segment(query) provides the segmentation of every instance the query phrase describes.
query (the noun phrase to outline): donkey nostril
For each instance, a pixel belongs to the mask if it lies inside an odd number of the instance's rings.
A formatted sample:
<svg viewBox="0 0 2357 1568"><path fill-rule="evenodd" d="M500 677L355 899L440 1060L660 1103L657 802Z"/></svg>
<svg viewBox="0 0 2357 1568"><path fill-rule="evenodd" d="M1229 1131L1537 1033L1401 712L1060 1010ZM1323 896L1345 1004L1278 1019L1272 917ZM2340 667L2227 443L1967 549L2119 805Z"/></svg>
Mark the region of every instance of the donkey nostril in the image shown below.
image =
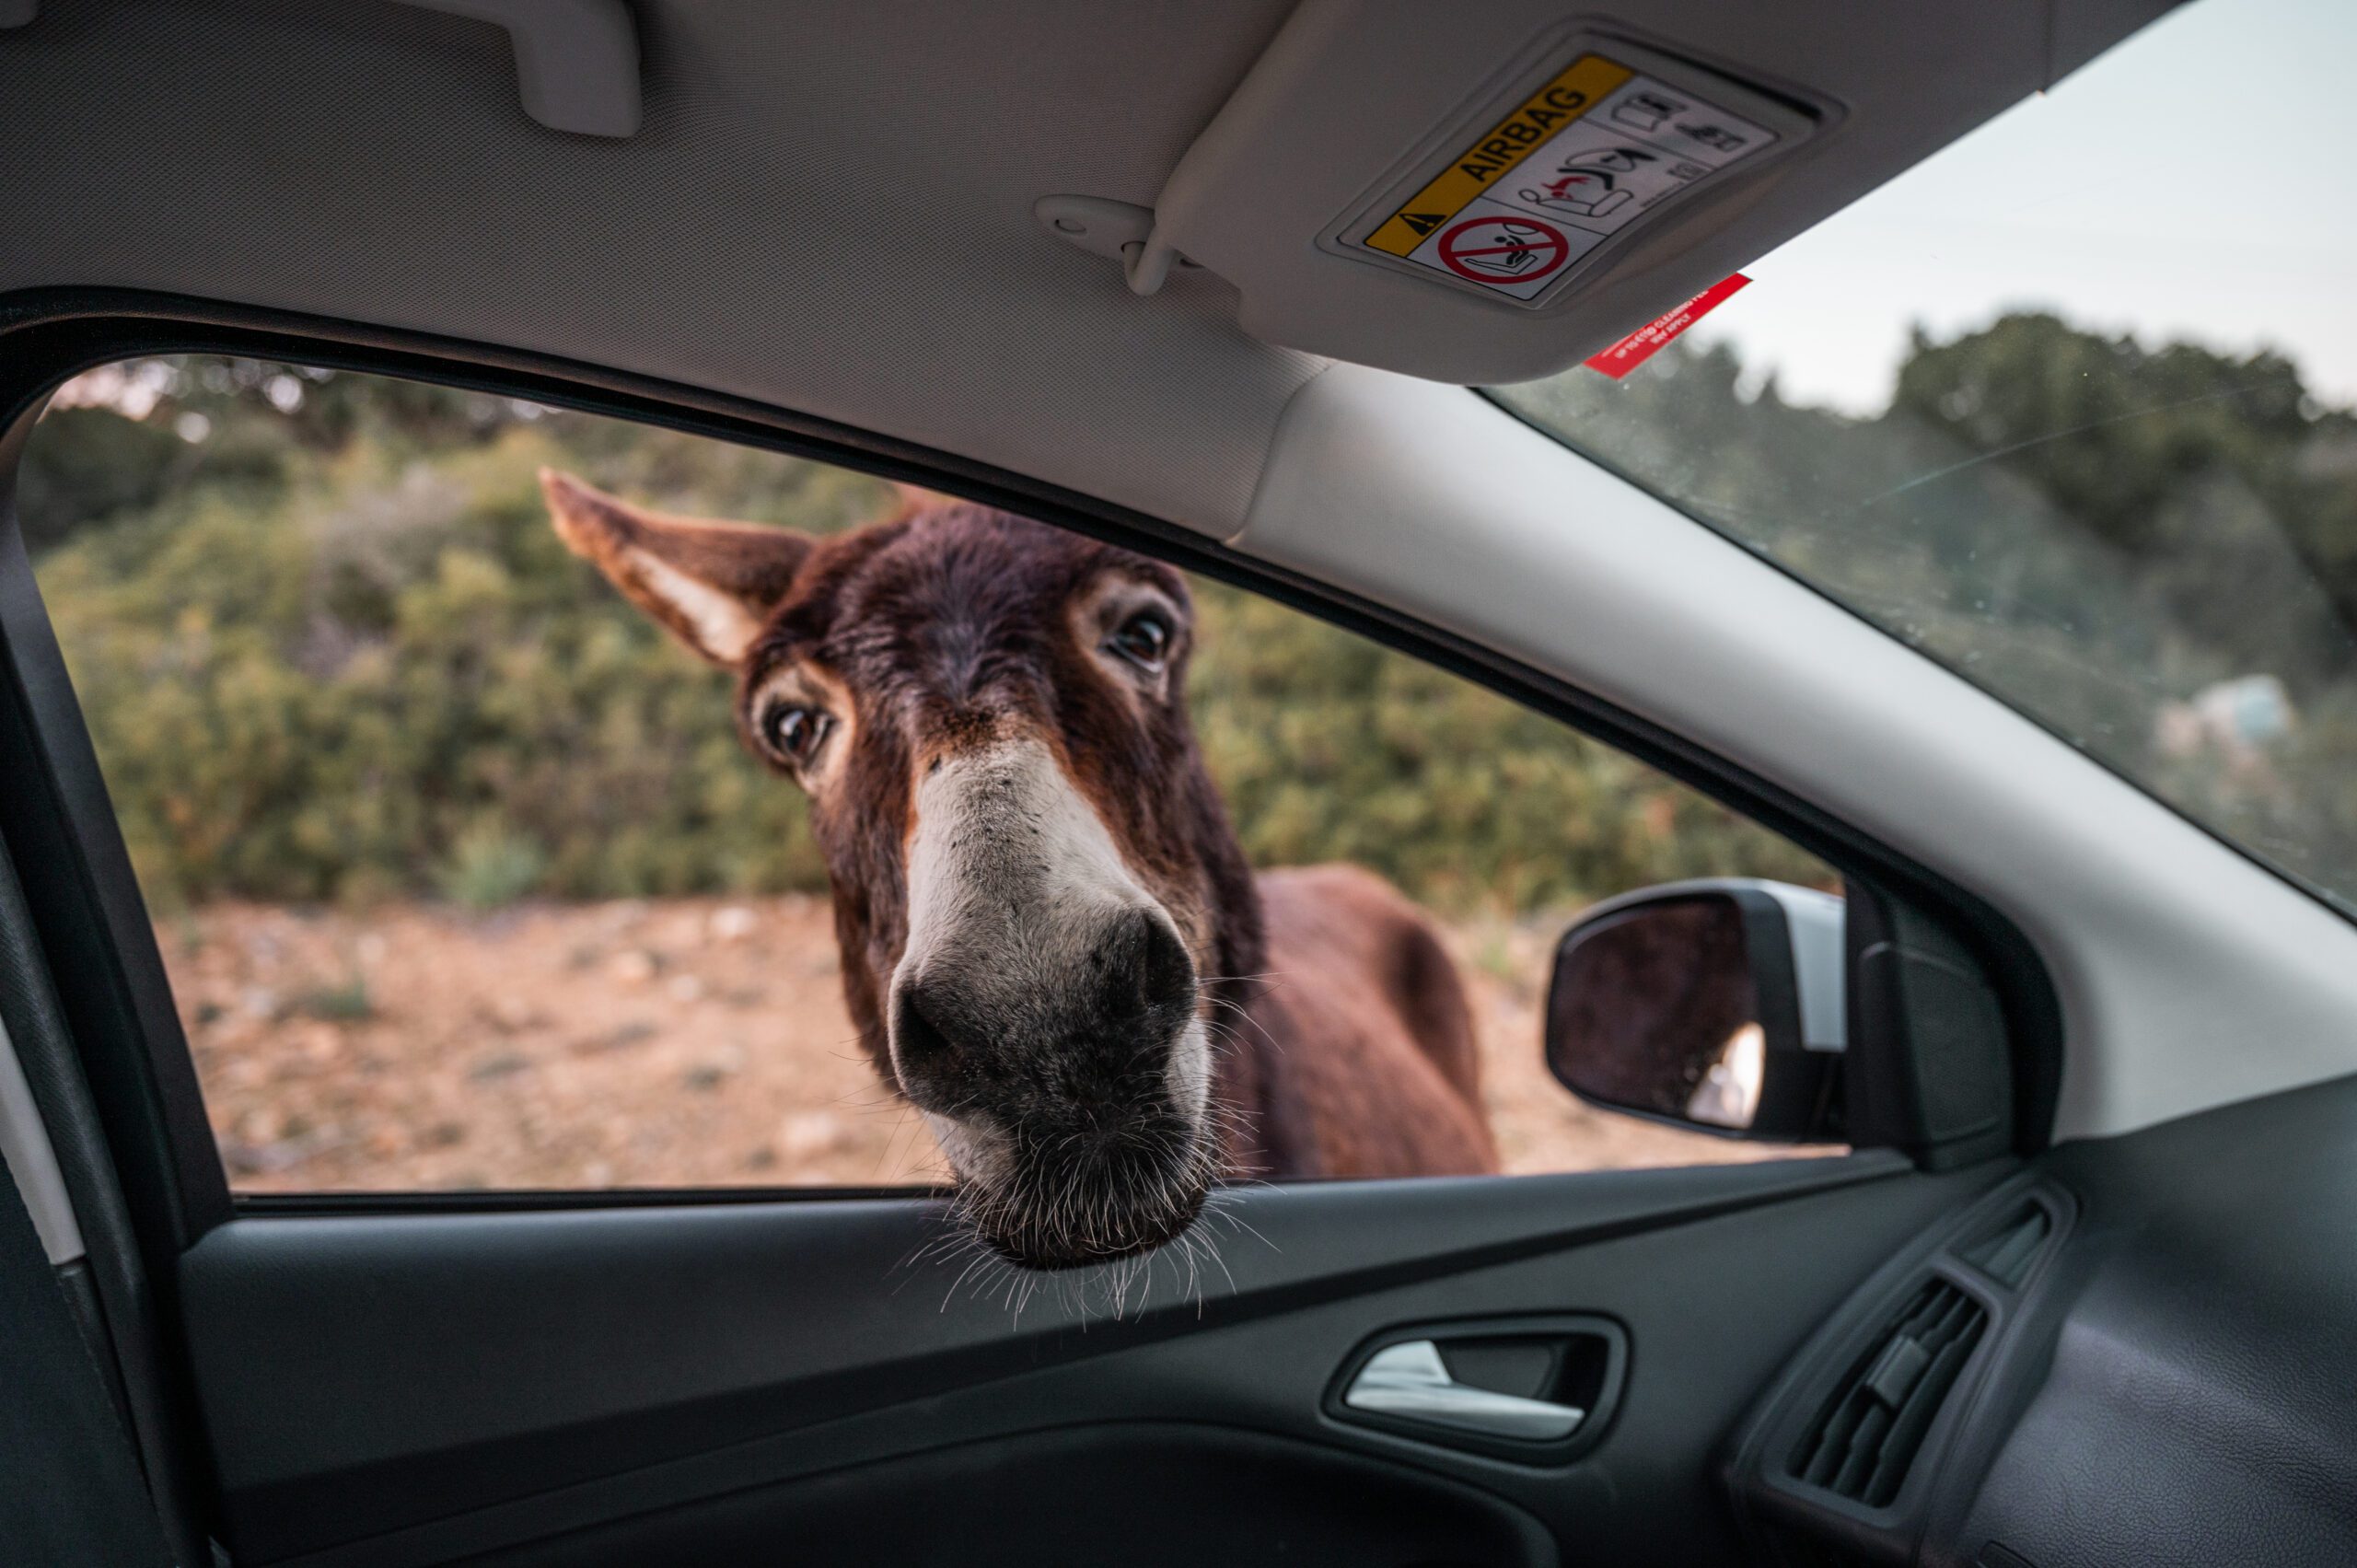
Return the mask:
<svg viewBox="0 0 2357 1568"><path fill-rule="evenodd" d="M960 1072L970 1059L953 1010L944 996L919 983L902 989L893 1029L893 1048L904 1091L915 1099L919 1085L941 1085Z"/></svg>
<svg viewBox="0 0 2357 1568"><path fill-rule="evenodd" d="M1192 960L1180 938L1166 919L1142 910L1125 917L1103 936L1092 959L1098 971L1108 1008L1121 1014L1167 1009L1189 1011L1193 1006L1195 978Z"/></svg>
<svg viewBox="0 0 2357 1568"><path fill-rule="evenodd" d="M1165 920L1149 920L1149 935L1142 966L1141 994L1151 1006L1176 1005L1191 1009L1196 980L1192 959L1180 937Z"/></svg>

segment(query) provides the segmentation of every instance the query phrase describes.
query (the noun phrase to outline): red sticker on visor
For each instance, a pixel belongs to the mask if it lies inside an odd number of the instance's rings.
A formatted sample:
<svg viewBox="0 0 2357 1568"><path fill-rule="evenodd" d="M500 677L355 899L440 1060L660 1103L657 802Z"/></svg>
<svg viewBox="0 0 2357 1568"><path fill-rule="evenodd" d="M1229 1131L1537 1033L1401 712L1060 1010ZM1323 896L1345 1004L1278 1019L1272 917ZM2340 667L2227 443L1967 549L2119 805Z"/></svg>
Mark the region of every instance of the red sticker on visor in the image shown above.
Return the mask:
<svg viewBox="0 0 2357 1568"><path fill-rule="evenodd" d="M1750 280L1738 272L1695 296L1584 362L1587 366L1618 380L1661 349L1701 318L1747 285Z"/></svg>

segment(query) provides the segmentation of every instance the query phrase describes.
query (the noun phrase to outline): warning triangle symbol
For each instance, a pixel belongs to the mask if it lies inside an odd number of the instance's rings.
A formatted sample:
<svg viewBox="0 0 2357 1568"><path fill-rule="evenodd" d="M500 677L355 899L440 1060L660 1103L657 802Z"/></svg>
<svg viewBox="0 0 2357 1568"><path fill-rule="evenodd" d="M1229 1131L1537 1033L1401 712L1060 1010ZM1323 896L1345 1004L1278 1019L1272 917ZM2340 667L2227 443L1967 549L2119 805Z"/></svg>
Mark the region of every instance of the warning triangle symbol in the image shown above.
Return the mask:
<svg viewBox="0 0 2357 1568"><path fill-rule="evenodd" d="M1402 213L1401 219L1420 237L1427 236L1445 220L1446 215L1434 214Z"/></svg>

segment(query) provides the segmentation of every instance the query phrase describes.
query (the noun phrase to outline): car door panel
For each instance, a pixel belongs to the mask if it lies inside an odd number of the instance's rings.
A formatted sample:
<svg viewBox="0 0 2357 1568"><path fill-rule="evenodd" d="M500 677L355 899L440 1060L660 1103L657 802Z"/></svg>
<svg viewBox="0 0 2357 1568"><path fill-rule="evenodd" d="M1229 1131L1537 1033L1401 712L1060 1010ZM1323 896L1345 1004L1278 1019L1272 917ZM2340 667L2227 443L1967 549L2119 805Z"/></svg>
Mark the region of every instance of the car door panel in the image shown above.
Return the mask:
<svg viewBox="0 0 2357 1568"><path fill-rule="evenodd" d="M935 1488L1028 1501L993 1527L1010 1560L1066 1561L1089 1508L1148 1518L1190 1487L1264 1502L1211 1509L1190 1538L1237 1562L1304 1561L1282 1543L1335 1539L1337 1486L1422 1498L1402 1516L1517 1541L1518 1513L1595 1560L1730 1560L1731 1523L1710 1495L1710 1446L1823 1315L1917 1228L2003 1174L1997 1166L1932 1177L1885 1153L1840 1158L1547 1178L1300 1184L1226 1191L1205 1229L1220 1239L1220 1262L1160 1260L1118 1307L1100 1286L914 1257L945 1233L933 1200L853 1199L488 1213L250 1214L212 1232L183 1260L180 1295L229 1539L241 1563L427 1564L544 1540L528 1562L737 1562L726 1541L826 1541L861 1496L933 1511ZM1339 1421L1322 1408L1337 1374L1371 1336L1399 1326L1562 1313L1596 1314L1626 1330L1627 1388L1601 1441L1570 1465L1516 1464L1432 1438ZM1159 1452L1142 1423L1184 1430L1169 1464L1066 1463L1067 1451ZM934 1521L914 1517L900 1550L925 1561ZM1422 1526L1398 1525L1402 1562L1423 1561Z"/></svg>
<svg viewBox="0 0 2357 1568"><path fill-rule="evenodd" d="M1205 1561L1550 1565L1561 1561L1547 1529L1531 1515L1478 1489L1421 1470L1249 1431L1187 1423L1139 1423L1061 1426L929 1450L712 1499L685 1511L640 1516L587 1535L547 1540L468 1561L499 1568L619 1568L657 1561L690 1567L775 1560L1004 1565L1112 1563L1184 1568Z"/></svg>

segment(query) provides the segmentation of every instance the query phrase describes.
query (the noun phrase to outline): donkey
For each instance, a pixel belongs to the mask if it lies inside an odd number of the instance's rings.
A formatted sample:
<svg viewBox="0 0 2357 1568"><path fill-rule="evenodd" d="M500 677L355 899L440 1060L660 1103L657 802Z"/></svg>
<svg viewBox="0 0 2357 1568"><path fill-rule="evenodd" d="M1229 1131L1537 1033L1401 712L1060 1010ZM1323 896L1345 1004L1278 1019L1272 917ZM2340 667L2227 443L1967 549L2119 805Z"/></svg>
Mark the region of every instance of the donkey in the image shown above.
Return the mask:
<svg viewBox="0 0 2357 1568"><path fill-rule="evenodd" d="M931 498L837 536L657 515L545 470L542 484L557 534L688 648L736 674L736 721L753 752L804 788L830 878L847 1007L879 1076L922 1113L957 1176L961 1211L998 1254L1041 1270L1105 1262L1155 1248L1187 1229L1219 1177L1399 1176L1491 1171L1497 1157L1480 1102L1474 1035L1461 979L1427 921L1373 873L1341 865L1252 874L1205 768L1184 701L1193 610L1181 575L1152 559L996 510Z"/></svg>

